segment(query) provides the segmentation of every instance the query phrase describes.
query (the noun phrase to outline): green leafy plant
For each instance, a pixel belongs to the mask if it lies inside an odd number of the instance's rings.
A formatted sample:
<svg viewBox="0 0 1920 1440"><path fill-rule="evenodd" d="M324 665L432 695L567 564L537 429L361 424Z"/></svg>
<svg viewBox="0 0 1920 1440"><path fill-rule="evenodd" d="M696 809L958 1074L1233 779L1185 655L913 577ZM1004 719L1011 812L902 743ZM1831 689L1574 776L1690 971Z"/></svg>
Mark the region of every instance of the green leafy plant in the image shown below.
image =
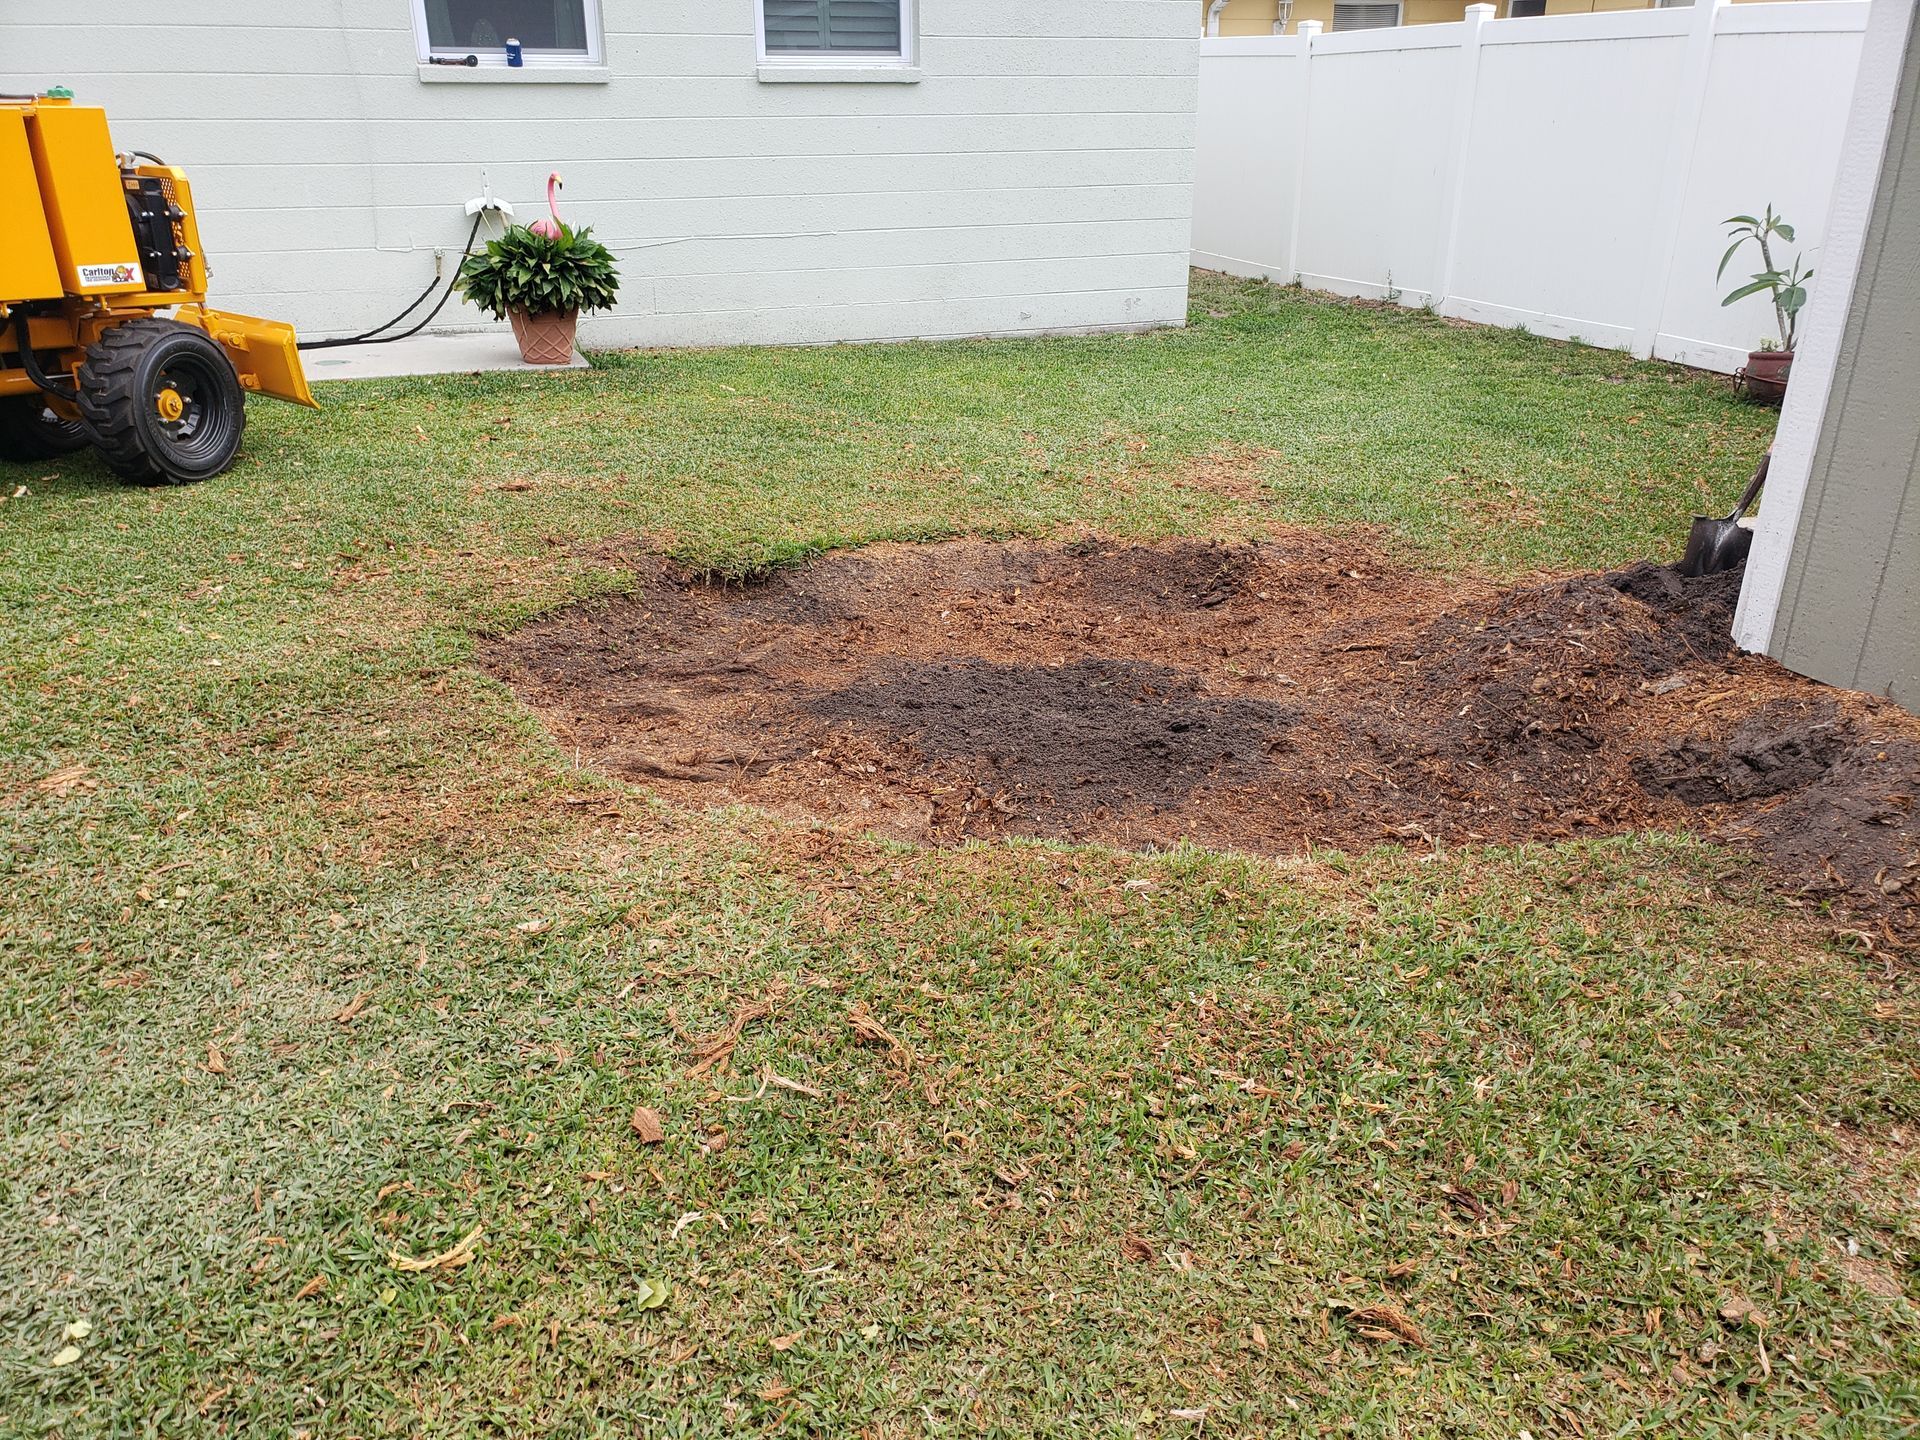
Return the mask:
<svg viewBox="0 0 1920 1440"><path fill-rule="evenodd" d="M1770 292L1779 332L1777 347L1771 340L1762 346L1767 349L1793 350L1797 328L1797 316L1808 300L1807 282L1815 272L1803 266L1798 254L1783 271L1773 258L1771 241L1775 239L1791 244L1795 241L1795 228L1767 206L1762 217L1738 215L1725 220L1732 241L1722 258L1715 277L1720 280L1736 254L1750 243L1758 246L1764 268L1723 299L1723 308L1757 293Z"/></svg>
<svg viewBox="0 0 1920 1440"><path fill-rule="evenodd" d="M575 229L561 224L559 238L550 238L515 224L499 238L488 242L483 253L466 259L459 272L458 287L470 301L500 319L516 308L535 315L574 310L590 311L610 308L616 302L619 280L611 251L591 237L590 228Z"/></svg>

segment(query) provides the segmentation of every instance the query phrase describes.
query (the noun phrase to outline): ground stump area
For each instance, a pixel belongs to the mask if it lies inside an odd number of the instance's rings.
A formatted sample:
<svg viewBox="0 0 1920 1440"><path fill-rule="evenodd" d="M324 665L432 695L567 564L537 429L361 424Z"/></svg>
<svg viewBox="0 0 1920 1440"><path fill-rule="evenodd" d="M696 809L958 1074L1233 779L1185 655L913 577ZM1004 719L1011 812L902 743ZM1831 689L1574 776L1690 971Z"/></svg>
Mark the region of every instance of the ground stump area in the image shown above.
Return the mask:
<svg viewBox="0 0 1920 1440"><path fill-rule="evenodd" d="M657 561L635 594L567 608L481 645L482 663L529 702L570 752L685 804L745 803L927 844L1019 835L1159 848L1182 840L1257 852L1560 839L1632 829L1686 826L1756 851L1789 896L1833 907L1889 944L1920 935L1920 723L1890 704L1802 680L1761 658L1732 654L1728 635L1740 574L1692 580L1651 564L1508 587L1396 569L1366 540L1304 533L1258 543L1106 541L883 545L832 555L750 585L705 583Z"/></svg>

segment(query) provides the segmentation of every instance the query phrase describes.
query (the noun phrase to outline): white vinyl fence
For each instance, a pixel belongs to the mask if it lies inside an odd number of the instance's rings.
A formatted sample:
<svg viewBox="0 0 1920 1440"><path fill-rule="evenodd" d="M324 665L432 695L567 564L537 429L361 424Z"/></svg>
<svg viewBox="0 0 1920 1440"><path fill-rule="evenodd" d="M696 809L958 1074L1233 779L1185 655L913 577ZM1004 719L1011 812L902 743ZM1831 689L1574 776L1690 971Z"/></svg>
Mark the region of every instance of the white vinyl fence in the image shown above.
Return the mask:
<svg viewBox="0 0 1920 1440"><path fill-rule="evenodd" d="M1868 0L1819 0L1747 5L1701 0L1694 7L1494 21L1492 4L1470 6L1466 22L1347 33L1202 40L1194 240L1196 265L1341 293L1432 306L1442 313L1731 372L1775 328L1764 296L1722 309L1719 297L1759 264L1729 269L1727 283L1715 286L1725 217L1771 204L1797 225L1799 246L1816 266L1869 9Z"/></svg>

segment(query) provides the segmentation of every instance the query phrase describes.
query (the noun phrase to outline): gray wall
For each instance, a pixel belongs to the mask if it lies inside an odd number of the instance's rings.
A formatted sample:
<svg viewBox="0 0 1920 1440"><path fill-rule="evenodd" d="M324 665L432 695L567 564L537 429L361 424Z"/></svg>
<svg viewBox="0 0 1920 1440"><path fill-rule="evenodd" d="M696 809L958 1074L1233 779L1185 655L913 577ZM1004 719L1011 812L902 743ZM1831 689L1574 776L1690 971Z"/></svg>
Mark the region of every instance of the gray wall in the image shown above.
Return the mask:
<svg viewBox="0 0 1920 1440"><path fill-rule="evenodd" d="M1889 695L1909 707L1920 706L1920 25L1907 36L1907 52L1860 268L1769 650L1789 668L1839 685Z"/></svg>
<svg viewBox="0 0 1920 1440"><path fill-rule="evenodd" d="M432 276L434 249L458 253L484 172L526 220L543 212L547 171L566 176L562 209L619 253L624 283L618 311L581 321L587 345L781 343L1177 324L1185 321L1198 39L1188 0L922 0L917 9L921 83L767 83L758 76L754 0L603 0L606 68L583 83L502 83L465 71L420 71L408 0L169 0L0 0L0 92L69 84L81 102L106 105L117 145L148 150L187 170L200 208L216 305L290 321L316 335L352 333L397 312ZM460 304L441 317L459 327L492 323Z"/></svg>

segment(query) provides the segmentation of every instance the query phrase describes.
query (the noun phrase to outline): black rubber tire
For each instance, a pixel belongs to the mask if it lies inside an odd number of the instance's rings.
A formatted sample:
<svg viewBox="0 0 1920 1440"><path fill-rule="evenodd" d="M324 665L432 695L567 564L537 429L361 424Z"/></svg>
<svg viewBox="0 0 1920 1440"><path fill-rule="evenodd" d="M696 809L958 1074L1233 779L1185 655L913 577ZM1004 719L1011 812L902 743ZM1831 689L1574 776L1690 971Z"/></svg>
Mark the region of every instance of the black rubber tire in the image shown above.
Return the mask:
<svg viewBox="0 0 1920 1440"><path fill-rule="evenodd" d="M244 391L223 349L201 330L174 320L147 318L116 324L88 349L79 373L79 407L109 468L124 479L141 484L182 484L205 480L226 470L239 453L245 424ZM183 405L178 418L165 418L159 406L170 388Z"/></svg>
<svg viewBox="0 0 1920 1440"><path fill-rule="evenodd" d="M92 441L82 423L61 419L36 395L0 397L0 460L27 462L46 461L81 449Z"/></svg>

